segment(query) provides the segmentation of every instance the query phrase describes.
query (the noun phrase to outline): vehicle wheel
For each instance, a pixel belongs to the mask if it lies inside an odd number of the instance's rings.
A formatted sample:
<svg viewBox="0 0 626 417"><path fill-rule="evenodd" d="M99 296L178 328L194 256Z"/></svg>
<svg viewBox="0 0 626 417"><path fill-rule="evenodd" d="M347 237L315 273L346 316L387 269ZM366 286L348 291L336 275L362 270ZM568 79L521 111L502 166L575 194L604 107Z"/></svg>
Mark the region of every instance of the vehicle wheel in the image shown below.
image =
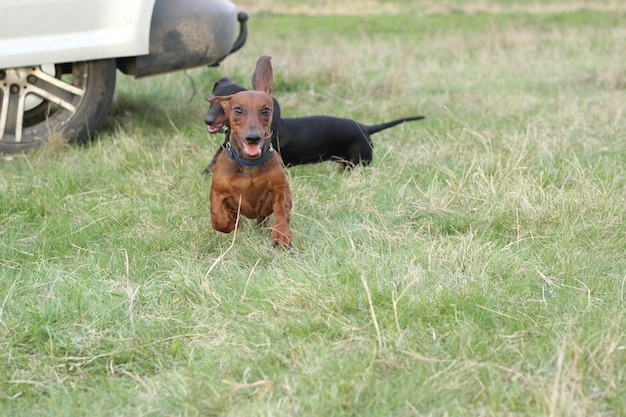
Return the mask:
<svg viewBox="0 0 626 417"><path fill-rule="evenodd" d="M116 70L116 61L112 59L64 64L46 65L7 69L0 69L0 152L11 153L27 150L39 146L53 135L58 135L65 141L75 140L83 143L91 138L104 121L111 106L115 88Z"/></svg>

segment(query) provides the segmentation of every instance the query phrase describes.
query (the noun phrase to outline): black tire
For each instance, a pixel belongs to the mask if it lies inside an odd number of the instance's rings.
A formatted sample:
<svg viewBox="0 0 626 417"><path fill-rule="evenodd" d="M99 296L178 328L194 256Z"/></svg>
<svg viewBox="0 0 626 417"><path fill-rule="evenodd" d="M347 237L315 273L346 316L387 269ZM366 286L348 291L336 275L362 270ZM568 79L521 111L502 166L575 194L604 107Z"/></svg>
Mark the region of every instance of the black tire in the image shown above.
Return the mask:
<svg viewBox="0 0 626 417"><path fill-rule="evenodd" d="M64 64L35 66L0 70L0 152L13 153L28 150L39 146L51 137L57 135L65 141L85 142L92 137L105 120L112 104L116 79L116 59L108 59Z"/></svg>

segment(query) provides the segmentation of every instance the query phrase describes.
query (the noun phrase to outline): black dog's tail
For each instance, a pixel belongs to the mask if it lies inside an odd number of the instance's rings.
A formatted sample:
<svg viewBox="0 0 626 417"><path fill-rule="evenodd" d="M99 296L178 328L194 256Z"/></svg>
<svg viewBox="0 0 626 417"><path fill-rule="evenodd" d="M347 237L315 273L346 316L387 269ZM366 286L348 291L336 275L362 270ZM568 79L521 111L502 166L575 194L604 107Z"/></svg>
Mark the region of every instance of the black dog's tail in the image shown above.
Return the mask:
<svg viewBox="0 0 626 417"><path fill-rule="evenodd" d="M362 125L368 134L373 134L405 122L409 121L413 121L420 120L425 118L425 116L415 116L413 117L409 117L398 119L384 123L373 125Z"/></svg>

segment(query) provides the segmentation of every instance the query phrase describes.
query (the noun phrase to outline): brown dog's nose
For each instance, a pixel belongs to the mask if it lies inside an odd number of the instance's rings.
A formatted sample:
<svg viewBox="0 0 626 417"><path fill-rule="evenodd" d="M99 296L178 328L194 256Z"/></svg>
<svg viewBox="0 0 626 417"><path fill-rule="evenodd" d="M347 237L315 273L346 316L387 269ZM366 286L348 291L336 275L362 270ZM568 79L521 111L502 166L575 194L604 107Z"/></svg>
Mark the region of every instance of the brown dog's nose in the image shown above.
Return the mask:
<svg viewBox="0 0 626 417"><path fill-rule="evenodd" d="M258 130L250 130L246 132L245 139L248 143L252 144L256 144L260 142L262 138L262 133Z"/></svg>

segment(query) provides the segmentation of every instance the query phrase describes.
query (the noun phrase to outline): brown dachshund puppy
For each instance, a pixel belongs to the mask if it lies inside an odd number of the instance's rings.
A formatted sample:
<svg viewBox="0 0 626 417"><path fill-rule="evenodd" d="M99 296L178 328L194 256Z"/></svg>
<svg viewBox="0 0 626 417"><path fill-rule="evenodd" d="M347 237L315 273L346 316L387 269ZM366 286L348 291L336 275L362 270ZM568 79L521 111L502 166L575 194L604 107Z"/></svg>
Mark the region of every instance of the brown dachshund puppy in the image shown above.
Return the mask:
<svg viewBox="0 0 626 417"><path fill-rule="evenodd" d="M274 221L271 231L271 242L274 247L291 248L292 234L289 225L292 202L291 194L284 170L284 164L278 152L274 151L271 145L273 108L271 93L273 82L273 70L268 56L261 56L258 61L252 79L253 91L244 91L228 96L216 96L207 98L213 104L218 104L223 108L230 125L230 137L225 146L225 151L220 153L213 167L213 175L210 196L210 206L212 227L216 230L225 233L230 233L236 226L239 214L251 219L256 219L258 225L268 226L270 216L274 213Z"/></svg>

